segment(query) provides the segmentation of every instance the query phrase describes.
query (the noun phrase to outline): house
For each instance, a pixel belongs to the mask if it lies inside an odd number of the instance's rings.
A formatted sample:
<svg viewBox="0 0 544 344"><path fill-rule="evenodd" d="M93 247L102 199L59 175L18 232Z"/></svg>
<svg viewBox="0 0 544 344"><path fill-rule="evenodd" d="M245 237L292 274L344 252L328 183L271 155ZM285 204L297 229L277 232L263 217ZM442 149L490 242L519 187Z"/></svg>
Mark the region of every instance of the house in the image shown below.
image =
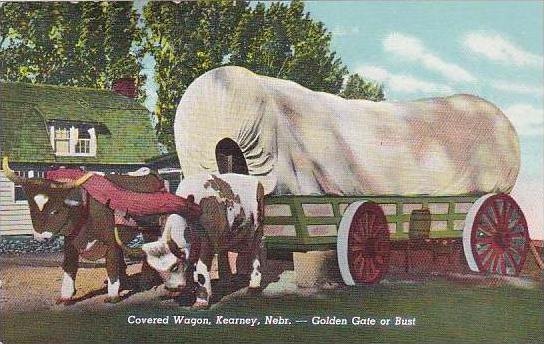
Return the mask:
<svg viewBox="0 0 544 344"><path fill-rule="evenodd" d="M123 79L113 84L112 90L108 90L22 83L0 82L0 156L7 156L13 169L18 173L27 177L43 177L45 170L63 167L77 168L107 173L126 173L147 165L146 161L159 154L157 139L147 109L135 100L136 90L134 83L131 79ZM14 185L0 170L0 235L31 234L32 228L28 204L21 187Z"/></svg>

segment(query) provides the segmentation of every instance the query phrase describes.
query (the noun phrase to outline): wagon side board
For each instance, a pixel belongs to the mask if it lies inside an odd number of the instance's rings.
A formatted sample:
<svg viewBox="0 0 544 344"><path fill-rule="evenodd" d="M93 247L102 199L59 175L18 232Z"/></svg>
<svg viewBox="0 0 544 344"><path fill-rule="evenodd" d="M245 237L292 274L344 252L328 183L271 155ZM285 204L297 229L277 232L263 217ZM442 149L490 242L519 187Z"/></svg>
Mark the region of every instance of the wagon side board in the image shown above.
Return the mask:
<svg viewBox="0 0 544 344"><path fill-rule="evenodd" d="M412 211L426 207L431 211L431 239L462 238L464 221L471 205L481 196L472 194L457 196L361 196L357 197L337 196L268 196L265 200L265 213L264 230L266 246L269 251L307 251L336 249L337 232L342 216L349 204L357 201L368 200L379 204L385 213L390 232L391 241L409 240L409 224Z"/></svg>

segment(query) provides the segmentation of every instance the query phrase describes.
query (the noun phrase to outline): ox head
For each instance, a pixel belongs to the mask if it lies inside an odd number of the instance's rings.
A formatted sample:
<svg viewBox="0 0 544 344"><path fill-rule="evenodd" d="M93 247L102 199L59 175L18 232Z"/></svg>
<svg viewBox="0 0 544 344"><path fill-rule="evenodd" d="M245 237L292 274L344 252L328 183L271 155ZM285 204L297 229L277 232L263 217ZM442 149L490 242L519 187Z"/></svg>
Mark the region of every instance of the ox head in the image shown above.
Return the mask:
<svg viewBox="0 0 544 344"><path fill-rule="evenodd" d="M73 182L62 183L40 178L30 179L18 175L9 167L8 160L5 156L3 159L2 166L7 178L16 184L22 186L26 195L28 200L35 238L39 240L50 238L53 234L70 235L74 230L82 215L84 217L83 208L81 205L81 191L78 187L89 179L93 175L89 173L77 180Z"/></svg>
<svg viewBox="0 0 544 344"><path fill-rule="evenodd" d="M134 257L145 257L148 264L159 273L164 282L166 290L172 293L179 293L186 285L186 271L189 266L189 253L190 245L185 238L185 234L188 229L188 223L184 218L177 214L173 214L168 217L166 222L162 237L158 240L154 242L144 244L141 249L136 249L128 247L122 242L116 228L115 231L115 238L117 243L123 250L126 255Z"/></svg>

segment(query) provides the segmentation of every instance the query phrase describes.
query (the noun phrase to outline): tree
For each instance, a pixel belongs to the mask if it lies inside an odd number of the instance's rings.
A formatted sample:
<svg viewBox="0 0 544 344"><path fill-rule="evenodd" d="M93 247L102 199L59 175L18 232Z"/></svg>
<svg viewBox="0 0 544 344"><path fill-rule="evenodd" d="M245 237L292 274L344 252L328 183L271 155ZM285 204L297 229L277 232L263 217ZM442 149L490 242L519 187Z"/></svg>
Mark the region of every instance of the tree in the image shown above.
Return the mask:
<svg viewBox="0 0 544 344"><path fill-rule="evenodd" d="M143 13L147 35L142 38L143 53L151 54L155 61L155 81L157 85L158 100L156 105L155 112L158 120L157 129L159 141L169 147L174 147L173 135L172 131L175 109L186 89L193 80L207 71L225 64L228 60L231 43L232 30L237 24L241 17L247 10L248 6L246 2L218 1L211 2L183 2L178 4L172 3L149 2L144 8Z"/></svg>
<svg viewBox="0 0 544 344"><path fill-rule="evenodd" d="M138 17L129 3L89 2L70 3L66 2L52 2L50 3L3 3L0 9L0 55L2 59L0 66L0 79L6 80L84 86L102 88L109 87L112 81L121 77L136 77L139 67L132 46L138 35L136 24Z"/></svg>
<svg viewBox="0 0 544 344"><path fill-rule="evenodd" d="M323 91L336 94L340 92L343 80L347 73L347 68L330 48L331 35L321 22L315 21L304 10L303 1L294 1L289 5L282 3L272 3L268 7L259 2L253 9L245 2L224 0L208 2L183 2L179 4L150 2L144 8L143 15L148 34L143 39L143 50L155 58L155 80L158 86L158 100L155 111L158 121L159 141L170 147L174 147L172 130L176 107L189 84L197 77L209 70L224 65L235 65L247 68L259 74L291 80L316 91Z"/></svg>
<svg viewBox="0 0 544 344"><path fill-rule="evenodd" d="M262 3L258 3L253 11L246 11L235 30L232 51L231 63L237 65L245 67L259 74L291 80L316 91L323 91L336 94L340 91L343 78L347 73L347 69L336 55L330 48L331 35L321 22L311 19L308 13L304 13L304 5L302 1L293 1L288 5L280 2L272 3L267 9Z"/></svg>
<svg viewBox="0 0 544 344"><path fill-rule="evenodd" d="M364 99L373 101L377 102L385 100L383 85L367 81L362 78L359 74L355 73L350 75L343 89L339 95L347 99Z"/></svg>

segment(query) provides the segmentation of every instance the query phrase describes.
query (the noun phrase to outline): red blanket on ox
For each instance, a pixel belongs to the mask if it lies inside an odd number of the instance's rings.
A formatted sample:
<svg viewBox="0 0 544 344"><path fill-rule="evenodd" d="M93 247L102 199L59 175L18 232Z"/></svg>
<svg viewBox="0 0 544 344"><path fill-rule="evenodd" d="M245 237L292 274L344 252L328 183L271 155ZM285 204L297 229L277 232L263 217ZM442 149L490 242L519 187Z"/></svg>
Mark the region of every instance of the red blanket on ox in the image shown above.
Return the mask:
<svg viewBox="0 0 544 344"><path fill-rule="evenodd" d="M200 206L182 197L166 192L142 193L134 192L120 188L102 176L98 175L94 175L81 185L94 199L103 204L107 205L112 209L121 211L134 216L139 216L177 213L189 219L197 219L201 214ZM46 178L55 181L62 181L75 180L81 177L87 173L80 170L70 169L60 169L47 172Z"/></svg>

